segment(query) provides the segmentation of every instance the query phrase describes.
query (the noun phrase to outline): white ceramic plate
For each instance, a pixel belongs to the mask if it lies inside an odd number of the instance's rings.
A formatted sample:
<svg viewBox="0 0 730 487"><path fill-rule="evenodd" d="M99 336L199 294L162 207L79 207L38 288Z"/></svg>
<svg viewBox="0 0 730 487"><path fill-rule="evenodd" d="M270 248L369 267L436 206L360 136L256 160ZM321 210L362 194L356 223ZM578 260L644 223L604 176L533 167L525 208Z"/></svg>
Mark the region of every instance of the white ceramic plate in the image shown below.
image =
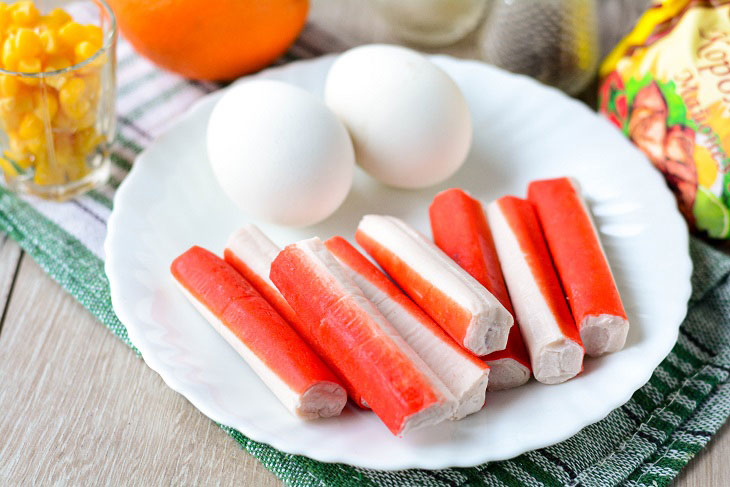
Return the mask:
<svg viewBox="0 0 730 487"><path fill-rule="evenodd" d="M426 208L435 194L446 187L463 187L487 201L505 194L524 195L529 180L566 174L578 178L590 202L632 326L624 351L586 362L583 375L555 387L533 382L515 390L488 394L486 409L463 420L446 423L399 438L392 436L374 415L349 405L339 418L306 423L290 415L231 348L202 319L175 288L167 269L172 259L195 243L220 253L228 234L249 219L221 194L208 167L205 148L206 121L221 92L204 98L139 157L118 192L106 239L106 265L114 308L148 365L206 415L274 448L319 460L379 469L436 468L473 465L507 458L564 440L627 401L635 390L644 384L675 343L690 292L690 264L687 229L660 175L615 128L580 103L524 77L511 75L481 63L437 56L432 59L456 80L468 100L474 123L474 142L469 158L457 175L438 187L417 191L403 191L384 187L359 172L350 196L336 213L320 225L296 230L260 225L280 245L316 235L325 238L338 234L351 238L361 216L367 213L394 214L430 235ZM263 71L258 77L283 80L320 94L332 56Z"/></svg>

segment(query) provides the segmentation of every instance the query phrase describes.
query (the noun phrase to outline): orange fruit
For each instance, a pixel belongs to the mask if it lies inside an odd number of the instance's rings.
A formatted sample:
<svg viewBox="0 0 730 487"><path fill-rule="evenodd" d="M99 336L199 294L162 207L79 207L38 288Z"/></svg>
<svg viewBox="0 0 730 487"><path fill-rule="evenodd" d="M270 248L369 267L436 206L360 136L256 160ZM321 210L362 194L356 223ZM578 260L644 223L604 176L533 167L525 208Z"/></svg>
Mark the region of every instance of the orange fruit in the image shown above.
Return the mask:
<svg viewBox="0 0 730 487"><path fill-rule="evenodd" d="M138 52L160 66L189 78L208 80L228 80L259 69L268 65L283 53L297 37L305 22L309 5L309 0L156 0L150 1L128 0L108 0L122 33Z"/></svg>

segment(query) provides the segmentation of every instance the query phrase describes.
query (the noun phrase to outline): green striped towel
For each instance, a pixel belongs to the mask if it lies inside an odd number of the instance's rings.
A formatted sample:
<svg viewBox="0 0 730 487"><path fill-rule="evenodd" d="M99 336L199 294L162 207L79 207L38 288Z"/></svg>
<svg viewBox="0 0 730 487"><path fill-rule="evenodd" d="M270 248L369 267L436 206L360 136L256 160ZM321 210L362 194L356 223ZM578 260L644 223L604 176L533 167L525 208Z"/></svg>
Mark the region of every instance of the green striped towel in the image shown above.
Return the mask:
<svg viewBox="0 0 730 487"><path fill-rule="evenodd" d="M362 469L339 464L325 464L303 457L286 454L251 440L231 428L220 426L238 443L290 486L370 485L375 486L413 485L438 486L485 485L666 485L709 440L730 414L730 282L730 258L693 238L690 250L694 264L693 289L688 315L681 328L677 344L646 385L636 392L628 403L612 412L608 417L559 444L523 454L515 459L472 467L434 471L416 470L389 472ZM137 56L123 40L119 47L119 131L114 150L112 178L106 186L63 205L15 196L0 185L0 228L14 239L55 279L107 327L134 350L124 327L113 312L103 262L103 242L114 193L137 154L195 100L218 87L214 84L188 81L159 70ZM321 54L337 42L310 26L282 62Z"/></svg>

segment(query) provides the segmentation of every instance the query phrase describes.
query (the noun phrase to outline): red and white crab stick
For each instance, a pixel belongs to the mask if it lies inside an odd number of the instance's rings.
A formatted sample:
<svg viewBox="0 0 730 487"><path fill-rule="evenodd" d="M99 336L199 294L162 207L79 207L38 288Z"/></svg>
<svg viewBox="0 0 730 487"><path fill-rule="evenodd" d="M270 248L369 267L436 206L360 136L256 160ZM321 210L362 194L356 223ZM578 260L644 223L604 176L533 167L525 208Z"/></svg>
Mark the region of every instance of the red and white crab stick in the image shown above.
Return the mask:
<svg viewBox="0 0 730 487"><path fill-rule="evenodd" d="M492 236L482 204L463 190L455 188L443 191L436 195L429 208L429 214L434 243L497 298L502 305L514 316L514 312L506 286ZM506 348L482 357L490 367L489 390L501 390L521 386L529 380L531 373L529 357L519 327L518 319L510 330Z"/></svg>
<svg viewBox="0 0 730 487"><path fill-rule="evenodd" d="M229 236L224 253L225 260L239 272L307 342L307 336L305 326L278 290L271 281L269 276L271 264L280 251L279 247L272 241L256 226L252 224L247 224ZM323 359L344 385L351 399L359 406L367 408L367 405L362 402L362 398L353 385L348 382L336 365ZM317 343L310 341L309 345L323 358L322 351L318 349Z"/></svg>
<svg viewBox="0 0 730 487"><path fill-rule="evenodd" d="M566 381L581 372L584 354L582 343L567 305L535 212L530 202L516 197L505 196L487 205L487 214L499 258L517 318L530 355L533 374L538 381L548 384L556 384Z"/></svg>
<svg viewBox="0 0 730 487"><path fill-rule="evenodd" d="M239 354L283 404L294 414L305 419L338 416L347 402L346 392L332 373L319 358L284 320L235 269L214 254L200 247L194 246L175 259L171 265L171 272L183 293L212 326Z"/></svg>
<svg viewBox="0 0 730 487"><path fill-rule="evenodd" d="M476 355L484 355L505 348L509 331L513 324L513 317L492 294L425 237L400 219L391 216L367 215L361 220L356 233L356 240L403 290L443 329L458 343Z"/></svg>
<svg viewBox="0 0 730 487"><path fill-rule="evenodd" d="M420 427L431 425L452 417L457 405L454 397L428 366L418 356L350 278L344 269L317 237L288 245L272 262L270 278L306 326L311 340L320 344L325 356L337 365L349 381L357 386L367 404L395 435Z"/></svg>
<svg viewBox="0 0 730 487"><path fill-rule="evenodd" d="M528 186L528 198L535 207L564 290L587 353L592 356L618 351L624 346L629 327L629 323L617 288L594 224L576 182L569 178L563 178L535 181Z"/></svg>
<svg viewBox="0 0 730 487"><path fill-rule="evenodd" d="M458 406L453 419L460 419L483 408L490 370L487 365L454 342L444 331L409 298L379 269L342 237L334 237L324 242L327 248L349 272L350 277L411 347L436 374L458 401Z"/></svg>

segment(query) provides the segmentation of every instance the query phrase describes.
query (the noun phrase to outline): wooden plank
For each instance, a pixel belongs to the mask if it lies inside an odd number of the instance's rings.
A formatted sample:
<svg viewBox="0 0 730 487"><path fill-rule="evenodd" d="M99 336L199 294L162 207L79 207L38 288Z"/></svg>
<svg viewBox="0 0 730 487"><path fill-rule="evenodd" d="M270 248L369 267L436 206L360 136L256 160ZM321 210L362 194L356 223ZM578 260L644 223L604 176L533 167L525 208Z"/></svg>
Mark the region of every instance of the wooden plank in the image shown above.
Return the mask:
<svg viewBox="0 0 730 487"><path fill-rule="evenodd" d="M19 267L22 251L15 241L9 238L7 234L0 234L0 333L5 319L7 305L8 299L14 284Z"/></svg>
<svg viewBox="0 0 730 487"><path fill-rule="evenodd" d="M281 482L212 422L164 384L160 378L55 283L49 279L32 259L26 256L22 260L13 294L10 299L4 328L0 336L0 436L0 482L6 485L43 484L93 485L127 483L142 485L171 484L176 485L225 484L279 486ZM12 266L12 255L2 255L0 270Z"/></svg>
<svg viewBox="0 0 730 487"><path fill-rule="evenodd" d="M726 423L712 439L709 443L685 468L676 479L675 486L688 487L729 486L730 482L730 440L730 423Z"/></svg>

